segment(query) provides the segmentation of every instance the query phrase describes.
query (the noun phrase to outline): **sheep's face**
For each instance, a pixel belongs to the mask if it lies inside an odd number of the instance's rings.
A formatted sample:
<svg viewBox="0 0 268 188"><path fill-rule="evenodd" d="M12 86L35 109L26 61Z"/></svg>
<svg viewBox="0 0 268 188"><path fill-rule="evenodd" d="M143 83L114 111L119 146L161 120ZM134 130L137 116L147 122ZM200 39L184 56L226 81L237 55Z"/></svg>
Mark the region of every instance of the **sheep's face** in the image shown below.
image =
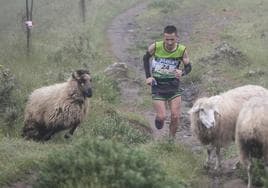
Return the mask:
<svg viewBox="0 0 268 188"><path fill-rule="evenodd" d="M80 84L82 92L83 92L86 97L92 97L92 93L91 82L92 80L90 75L86 74L82 76Z"/></svg>
<svg viewBox="0 0 268 188"><path fill-rule="evenodd" d="M198 118L202 125L209 129L216 126L216 117L219 113L219 111L217 107L217 104L215 104L215 101L211 100L211 98L203 98L199 100L198 100L190 111L190 113L194 113Z"/></svg>
<svg viewBox="0 0 268 188"><path fill-rule="evenodd" d="M214 117L215 112L214 109L209 108L205 108L201 107L199 110L199 118L202 123L206 128L210 128L215 126L216 124L215 119L215 115Z"/></svg>
<svg viewBox="0 0 268 188"><path fill-rule="evenodd" d="M92 97L92 90L91 85L92 79L89 72L85 70L79 70L77 71L72 75L75 80L77 80L77 81L79 85L79 87L81 91L84 95L86 97Z"/></svg>

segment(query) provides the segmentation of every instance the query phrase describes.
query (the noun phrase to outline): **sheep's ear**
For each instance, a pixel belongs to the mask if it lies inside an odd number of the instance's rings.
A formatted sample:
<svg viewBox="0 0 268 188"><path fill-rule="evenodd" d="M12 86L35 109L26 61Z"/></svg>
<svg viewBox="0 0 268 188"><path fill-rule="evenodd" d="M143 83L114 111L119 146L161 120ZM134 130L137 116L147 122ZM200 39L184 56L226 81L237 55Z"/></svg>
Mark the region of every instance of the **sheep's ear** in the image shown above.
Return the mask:
<svg viewBox="0 0 268 188"><path fill-rule="evenodd" d="M72 72L72 77L77 80L79 80L82 75L87 74L89 75L91 73L87 70L79 69L81 70L76 70L73 74Z"/></svg>
<svg viewBox="0 0 268 188"><path fill-rule="evenodd" d="M215 96L214 96L210 98L212 102L213 106L213 108L214 112L216 112L219 116L220 114L220 110L219 112L218 104L220 103L220 99L221 97L217 95Z"/></svg>
<svg viewBox="0 0 268 188"><path fill-rule="evenodd" d="M198 112L199 110L199 105L194 105L188 112L189 114Z"/></svg>
<svg viewBox="0 0 268 188"><path fill-rule="evenodd" d="M73 72L72 74L72 78L76 80L78 80L79 79L77 73L78 72Z"/></svg>
<svg viewBox="0 0 268 188"><path fill-rule="evenodd" d="M75 79L75 73L72 73L72 78Z"/></svg>
<svg viewBox="0 0 268 188"><path fill-rule="evenodd" d="M215 112L219 115L221 115L219 109L217 105L214 105L213 108L214 112Z"/></svg>

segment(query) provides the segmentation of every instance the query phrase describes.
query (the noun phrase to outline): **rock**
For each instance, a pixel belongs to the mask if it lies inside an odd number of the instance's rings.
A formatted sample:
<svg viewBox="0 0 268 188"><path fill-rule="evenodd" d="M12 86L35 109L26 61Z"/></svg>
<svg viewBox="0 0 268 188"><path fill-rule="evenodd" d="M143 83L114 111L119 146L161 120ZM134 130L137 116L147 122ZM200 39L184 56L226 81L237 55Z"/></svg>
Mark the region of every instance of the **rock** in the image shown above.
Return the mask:
<svg viewBox="0 0 268 188"><path fill-rule="evenodd" d="M251 77L258 77L264 75L264 71L263 71L259 69L255 70L249 70L246 74L246 76Z"/></svg>
<svg viewBox="0 0 268 188"><path fill-rule="evenodd" d="M190 84L192 85L187 85L187 86L182 84L183 89L182 94L182 100L187 102L188 105L186 106L190 107L192 106L192 102L195 100L199 93L199 90L198 85Z"/></svg>
<svg viewBox="0 0 268 188"><path fill-rule="evenodd" d="M124 79L128 78L128 68L126 64L127 63L115 63L109 66L104 70L104 74L116 80L120 79Z"/></svg>

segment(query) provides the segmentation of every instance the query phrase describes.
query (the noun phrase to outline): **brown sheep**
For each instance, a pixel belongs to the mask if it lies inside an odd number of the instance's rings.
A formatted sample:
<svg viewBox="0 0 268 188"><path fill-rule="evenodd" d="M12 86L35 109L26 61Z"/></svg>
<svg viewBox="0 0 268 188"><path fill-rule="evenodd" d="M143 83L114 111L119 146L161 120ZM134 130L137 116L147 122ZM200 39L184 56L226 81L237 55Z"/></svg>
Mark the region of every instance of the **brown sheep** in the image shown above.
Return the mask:
<svg viewBox="0 0 268 188"><path fill-rule="evenodd" d="M85 70L76 70L72 75L70 79L66 82L40 88L33 91L29 97L25 110L23 133L22 135L28 139L41 140L43 141L48 140L56 133L63 130L70 129L68 133L65 134L65 138L67 138L74 133L75 130L83 120L87 113L89 106L88 98L92 96L91 81L91 77L89 71Z"/></svg>

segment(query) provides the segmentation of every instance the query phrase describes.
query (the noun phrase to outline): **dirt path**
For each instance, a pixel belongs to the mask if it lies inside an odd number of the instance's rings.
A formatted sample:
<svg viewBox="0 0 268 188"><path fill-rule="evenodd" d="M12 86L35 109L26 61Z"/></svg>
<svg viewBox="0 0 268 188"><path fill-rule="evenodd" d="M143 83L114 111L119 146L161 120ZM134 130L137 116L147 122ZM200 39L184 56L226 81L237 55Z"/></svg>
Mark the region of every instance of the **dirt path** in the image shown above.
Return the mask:
<svg viewBox="0 0 268 188"><path fill-rule="evenodd" d="M135 31L137 24L134 19L136 15L137 17L141 13L146 10L148 3L149 2L145 2L133 7L129 9L115 18L108 29L108 36L110 43L111 49L118 61L123 62L127 64L128 68L135 72L136 72L136 76L143 80L144 80L144 73L141 66L141 57L134 57L130 55L128 49L135 44L136 35L135 37ZM125 84L123 88L122 95L123 101L128 101L132 99L134 102L140 98L139 93L140 88L137 84L135 89L129 86L134 84ZM167 126L163 129L161 131L157 131L155 127L153 126L154 122L154 113L152 109L145 112L145 116L150 122L153 133L153 137L157 139L162 137L162 136L167 134L168 132Z"/></svg>
<svg viewBox="0 0 268 188"><path fill-rule="evenodd" d="M129 9L115 18L108 29L108 37L110 41L111 50L114 55L118 61L123 62L127 64L129 69L136 71L136 76L140 78L140 80L144 80L144 73L142 65L142 61L141 57L134 57L130 55L128 50L131 46L135 45L136 36L135 31L138 25L135 21L135 17L147 9L148 2L144 2L133 7ZM181 142L188 143L192 143L196 141L192 141L188 142L187 139L192 139L189 129L189 122L187 122L187 116L186 112L190 109L185 106L189 106L185 100L183 100L182 109L183 112L181 117L182 125L177 137ZM132 100L133 103L140 98L139 93L139 85L135 84L133 88L133 83L129 84L123 82L123 91L121 91L123 100L121 101L127 101ZM160 131L155 128L154 124L155 112L151 109L145 112L146 119L150 122L153 132L153 136L156 140L167 136L169 131L168 127L169 121L165 121L167 125L162 129ZM185 34L185 38L189 38L188 32L182 32ZM195 146L199 147L197 143L192 145L193 149Z"/></svg>
<svg viewBox="0 0 268 188"><path fill-rule="evenodd" d="M138 5L128 10L114 18L113 22L111 24L108 29L108 38L110 39L112 51L118 60L122 62L128 62L129 67L130 66L134 66L134 62L136 64L138 59L134 59L136 58L129 55L128 48L131 46L135 44L135 32L134 34L136 24L134 20L135 16L137 16L144 11L145 11L148 3L146 2L144 3L138 4Z"/></svg>
<svg viewBox="0 0 268 188"><path fill-rule="evenodd" d="M129 9L115 18L108 29L107 34L110 41L111 51L117 59L118 61L126 63L128 67L136 72L136 76L140 78L140 80L144 80L144 74L142 65L141 61L141 57L135 57L131 56L128 50L130 46L135 45L135 41L137 38L135 31L138 25L135 21L135 17L142 13L142 12L146 10L148 3L144 2L137 5ZM203 148L198 141L193 137L190 130L188 116L187 112L189 109L189 103L193 100L192 96L195 89L191 86L185 86L185 90L182 97L182 107L181 124L176 136L177 141L184 144L189 147L194 151L199 151ZM234 172L231 168L234 162L233 160L227 160L223 162L223 171L221 177L216 177L212 174L210 177L211 181L207 186L209 188L242 188L246 187L245 183L235 177L233 172ZM168 126L169 122L166 122L167 125L161 130L157 130L154 126L154 118L155 114L152 108L148 110L149 111L144 112L146 119L148 119L151 125L153 132L153 137L156 139L160 139L168 135ZM134 86L130 87L129 84L125 84L122 92L122 97L128 99L132 98L134 100L132 102L140 98L139 93L139 83ZM194 15L190 15L181 20L181 23L175 22L178 24L185 26L186 30L181 32L186 43L189 37L191 30L191 23L199 19L192 16ZM200 14L194 14L198 16Z"/></svg>

